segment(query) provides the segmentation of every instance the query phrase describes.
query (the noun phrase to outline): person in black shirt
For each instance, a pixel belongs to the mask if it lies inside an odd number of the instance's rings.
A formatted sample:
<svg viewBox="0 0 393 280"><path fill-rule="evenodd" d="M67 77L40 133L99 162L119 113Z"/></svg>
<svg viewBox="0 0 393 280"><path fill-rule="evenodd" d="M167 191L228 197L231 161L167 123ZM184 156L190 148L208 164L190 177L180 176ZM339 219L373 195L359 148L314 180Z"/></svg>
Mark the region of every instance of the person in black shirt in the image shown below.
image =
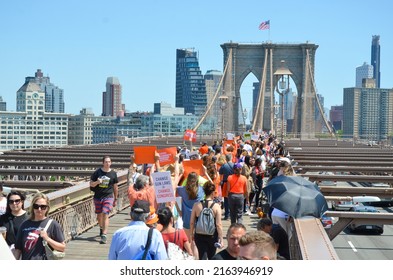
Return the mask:
<svg viewBox="0 0 393 280"><path fill-rule="evenodd" d="M234 223L228 228L227 233L227 240L228 244L227 248L221 251L215 255L213 256L212 260L236 260L239 253L240 246L239 245L239 240L245 233L246 235L246 227L242 224L238 223Z"/></svg>
<svg viewBox="0 0 393 280"><path fill-rule="evenodd" d="M279 255L287 260L290 260L289 243L288 236L285 230L278 224L273 224L271 220L268 218L264 218L260 220L259 221L257 225L257 230L263 231L271 235L275 242L277 246L277 252Z"/></svg>
<svg viewBox="0 0 393 280"><path fill-rule="evenodd" d="M27 213L24 209L24 202L26 198L25 194L23 192L12 190L7 197L7 205L5 214L0 217L0 226L3 226L7 228L6 241L9 247L13 250L16 242L16 237L19 229L21 225L28 217Z"/></svg>
<svg viewBox="0 0 393 280"><path fill-rule="evenodd" d="M108 156L103 156L103 166L95 171L91 176L90 185L90 189L94 192L94 196L95 212L97 215L97 219L100 229L101 244L106 244L107 240L107 236L106 236L109 225L109 215L116 204L118 196L118 180L117 173L111 169L111 158Z"/></svg>

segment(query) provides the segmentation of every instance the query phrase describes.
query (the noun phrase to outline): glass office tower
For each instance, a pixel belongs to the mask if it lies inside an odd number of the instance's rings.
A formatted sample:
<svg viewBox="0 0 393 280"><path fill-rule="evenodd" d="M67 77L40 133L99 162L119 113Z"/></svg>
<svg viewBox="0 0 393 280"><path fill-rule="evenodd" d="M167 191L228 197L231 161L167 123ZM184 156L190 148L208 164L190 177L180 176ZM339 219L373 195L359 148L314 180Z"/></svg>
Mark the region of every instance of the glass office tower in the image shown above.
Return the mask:
<svg viewBox="0 0 393 280"><path fill-rule="evenodd" d="M372 37L371 56L371 64L373 67L373 78L375 79L377 88L380 88L380 46L379 41L380 37L379 35L375 35L373 36Z"/></svg>
<svg viewBox="0 0 393 280"><path fill-rule="evenodd" d="M207 104L207 100L205 82L204 77L201 72L199 65L197 53L194 49L177 49L176 54L176 95L175 106L184 108L186 114L192 114L199 116L205 112Z"/></svg>

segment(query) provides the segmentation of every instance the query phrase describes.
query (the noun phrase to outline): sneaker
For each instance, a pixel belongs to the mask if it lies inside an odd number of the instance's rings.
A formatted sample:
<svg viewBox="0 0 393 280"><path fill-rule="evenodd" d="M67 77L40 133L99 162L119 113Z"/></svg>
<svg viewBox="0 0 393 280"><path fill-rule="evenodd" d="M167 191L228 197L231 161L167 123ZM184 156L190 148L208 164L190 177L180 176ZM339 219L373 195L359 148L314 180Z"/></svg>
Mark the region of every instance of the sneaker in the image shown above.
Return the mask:
<svg viewBox="0 0 393 280"><path fill-rule="evenodd" d="M102 244L106 244L107 242L107 236L104 234L101 235L101 239L100 243Z"/></svg>

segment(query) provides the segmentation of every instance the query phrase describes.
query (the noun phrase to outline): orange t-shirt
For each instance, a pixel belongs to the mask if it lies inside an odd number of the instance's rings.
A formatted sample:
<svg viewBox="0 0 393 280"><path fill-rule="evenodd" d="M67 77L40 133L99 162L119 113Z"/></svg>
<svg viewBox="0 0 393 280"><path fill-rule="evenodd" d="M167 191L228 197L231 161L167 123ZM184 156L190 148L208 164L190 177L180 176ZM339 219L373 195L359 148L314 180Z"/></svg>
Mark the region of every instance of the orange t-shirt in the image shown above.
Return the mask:
<svg viewBox="0 0 393 280"><path fill-rule="evenodd" d="M234 175L229 175L227 181L229 185L229 193L242 194L246 194L247 192L247 178L243 175L238 176L233 174Z"/></svg>
<svg viewBox="0 0 393 280"><path fill-rule="evenodd" d="M128 196L130 203L131 208L132 206L136 200L147 200L151 206L155 207L155 209L158 209L156 199L154 187L152 186L145 187L138 191L134 189L133 185L130 185L128 189Z"/></svg>
<svg viewBox="0 0 393 280"><path fill-rule="evenodd" d="M199 153L202 155L207 154L209 151L209 147L207 146L201 146L199 149Z"/></svg>

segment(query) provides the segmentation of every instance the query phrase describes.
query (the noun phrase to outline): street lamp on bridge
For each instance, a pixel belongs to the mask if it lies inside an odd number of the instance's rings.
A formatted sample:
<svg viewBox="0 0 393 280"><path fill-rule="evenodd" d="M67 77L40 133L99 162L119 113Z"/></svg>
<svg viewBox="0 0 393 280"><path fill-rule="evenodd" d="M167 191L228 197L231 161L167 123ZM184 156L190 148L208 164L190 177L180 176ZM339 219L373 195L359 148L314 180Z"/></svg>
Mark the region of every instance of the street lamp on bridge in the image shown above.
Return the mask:
<svg viewBox="0 0 393 280"><path fill-rule="evenodd" d="M281 60L281 66L274 72L274 76L277 77L278 85L276 88L276 92L281 96L281 141L283 140L284 134L284 98L285 94L289 92L289 79L292 74L292 73L285 65L285 60ZM286 77L286 82L285 79L285 75ZM278 90L281 89L281 92Z"/></svg>
<svg viewBox="0 0 393 280"><path fill-rule="evenodd" d="M220 104L220 108L222 111L222 115L221 124L222 136L224 139L224 112L227 107L228 96L222 95L220 96L219 97Z"/></svg>

